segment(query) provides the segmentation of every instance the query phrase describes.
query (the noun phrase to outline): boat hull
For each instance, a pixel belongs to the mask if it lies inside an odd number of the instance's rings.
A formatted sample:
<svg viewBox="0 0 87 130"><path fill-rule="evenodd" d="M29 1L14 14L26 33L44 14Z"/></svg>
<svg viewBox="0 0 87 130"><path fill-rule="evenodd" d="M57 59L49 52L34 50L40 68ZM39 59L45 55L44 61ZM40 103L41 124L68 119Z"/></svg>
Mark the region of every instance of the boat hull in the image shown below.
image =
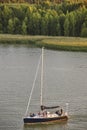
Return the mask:
<svg viewBox="0 0 87 130"><path fill-rule="evenodd" d="M66 116L59 116L61 117L56 117L50 118L52 117L47 118L49 117L45 118L29 118L25 117L24 120L23 118L24 124L28 125L39 124L46 124L58 122L67 121L68 119L68 117Z"/></svg>

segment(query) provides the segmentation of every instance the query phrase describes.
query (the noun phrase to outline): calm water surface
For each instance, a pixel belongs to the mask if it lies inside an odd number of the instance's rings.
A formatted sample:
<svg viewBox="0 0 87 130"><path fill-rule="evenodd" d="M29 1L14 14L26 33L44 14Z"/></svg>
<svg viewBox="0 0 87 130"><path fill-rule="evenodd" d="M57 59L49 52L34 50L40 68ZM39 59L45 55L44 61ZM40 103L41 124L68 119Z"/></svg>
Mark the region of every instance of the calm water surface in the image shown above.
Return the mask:
<svg viewBox="0 0 87 130"><path fill-rule="evenodd" d="M34 78L39 58L41 53L41 49L35 48L30 48L21 46L19 47L9 46L3 47L5 46L0 46L0 130L87 130L87 53L75 52L53 51L49 50L45 50L44 61L44 82L43 97L43 101L45 105L49 104L50 105L61 105L65 108L65 103L69 102L69 119L67 123L58 124L52 125L29 127L24 127L22 119L25 113L27 105L30 92ZM36 111L39 109L40 87L40 71L39 71L37 80L34 92L32 96L30 111Z"/></svg>

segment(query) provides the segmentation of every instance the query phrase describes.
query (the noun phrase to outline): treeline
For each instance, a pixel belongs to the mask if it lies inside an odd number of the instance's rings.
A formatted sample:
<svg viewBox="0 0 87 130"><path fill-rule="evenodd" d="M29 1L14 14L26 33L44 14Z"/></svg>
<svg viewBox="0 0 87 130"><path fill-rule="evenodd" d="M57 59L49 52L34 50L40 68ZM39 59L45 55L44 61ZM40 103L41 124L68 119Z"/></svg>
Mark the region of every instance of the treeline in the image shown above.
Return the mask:
<svg viewBox="0 0 87 130"><path fill-rule="evenodd" d="M24 34L33 35L41 35L58 36L74 36L79 37L77 36L87 37L87 9L85 5L81 4L72 4L68 3L54 4L47 2L39 5L37 4L1 4L0 7L0 33L19 34L21 34L26 35Z"/></svg>
<svg viewBox="0 0 87 130"><path fill-rule="evenodd" d="M87 3L87 0L0 0L0 3L22 3L27 2L31 4L40 4L44 2L60 3L64 2L73 3Z"/></svg>

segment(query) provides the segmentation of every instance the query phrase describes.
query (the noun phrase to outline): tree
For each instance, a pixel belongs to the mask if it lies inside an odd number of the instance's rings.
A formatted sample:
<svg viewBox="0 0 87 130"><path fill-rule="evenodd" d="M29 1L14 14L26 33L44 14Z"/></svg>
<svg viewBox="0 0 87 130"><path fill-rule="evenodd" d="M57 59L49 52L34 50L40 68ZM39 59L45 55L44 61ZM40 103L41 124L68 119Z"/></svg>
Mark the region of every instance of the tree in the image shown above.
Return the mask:
<svg viewBox="0 0 87 130"><path fill-rule="evenodd" d="M27 20L28 20L26 16L22 24L22 34L27 34Z"/></svg>
<svg viewBox="0 0 87 130"><path fill-rule="evenodd" d="M48 21L46 17L41 17L40 24L40 34L43 35L48 35Z"/></svg>
<svg viewBox="0 0 87 130"><path fill-rule="evenodd" d="M8 24L8 28L7 26L8 32L8 33L13 34L14 32L14 24L12 19L9 19Z"/></svg>
<svg viewBox="0 0 87 130"><path fill-rule="evenodd" d="M59 20L57 21L56 30L56 34L57 36L61 36L61 30Z"/></svg>
<svg viewBox="0 0 87 130"><path fill-rule="evenodd" d="M85 20L85 16L82 9L78 10L75 12L75 21L76 19L75 26L75 36L80 36L81 32L81 28Z"/></svg>
<svg viewBox="0 0 87 130"><path fill-rule="evenodd" d="M32 33L35 35L39 35L40 33L40 21L41 17L39 13L38 12L34 12L36 13L33 13L32 20Z"/></svg>
<svg viewBox="0 0 87 130"><path fill-rule="evenodd" d="M20 34L21 32L21 21L16 17L15 16L13 20L14 28L14 34Z"/></svg>
<svg viewBox="0 0 87 130"><path fill-rule="evenodd" d="M19 34L21 34L21 27L20 20L16 17L9 19L7 29L8 29L8 33Z"/></svg>
<svg viewBox="0 0 87 130"><path fill-rule="evenodd" d="M61 14L59 17L59 22L60 26L61 36L64 36L64 26L65 18L65 14Z"/></svg>
<svg viewBox="0 0 87 130"><path fill-rule="evenodd" d="M76 21L75 17L74 12L71 12L69 15L70 27L70 36L75 36L75 27Z"/></svg>
<svg viewBox="0 0 87 130"><path fill-rule="evenodd" d="M57 18L58 16L55 10L48 10L47 14L48 20L48 35L54 35L55 37L56 33L56 29L57 23Z"/></svg>
<svg viewBox="0 0 87 130"><path fill-rule="evenodd" d="M12 13L9 7L5 5L4 5L2 9L2 19L1 23L2 21L3 31L5 33L7 33L7 29L9 17L10 19L12 17Z"/></svg>
<svg viewBox="0 0 87 130"><path fill-rule="evenodd" d="M64 24L64 32L65 36L75 36L75 19L74 12L69 12L71 13L67 12Z"/></svg>
<svg viewBox="0 0 87 130"><path fill-rule="evenodd" d="M0 33L3 33L2 26L1 22L0 25Z"/></svg>
<svg viewBox="0 0 87 130"><path fill-rule="evenodd" d="M85 29L84 27L81 31L81 37L86 37L87 39L87 26Z"/></svg>
<svg viewBox="0 0 87 130"><path fill-rule="evenodd" d="M34 11L34 7L30 6L29 5L26 11L25 16L27 19L26 23L27 27L27 34L33 34L32 31L32 15ZM36 8L35 7L35 9L36 9ZM36 12L36 11L35 10L35 12Z"/></svg>
<svg viewBox="0 0 87 130"><path fill-rule="evenodd" d="M68 17L66 17L64 24L64 36L69 36L69 25L70 25Z"/></svg>
<svg viewBox="0 0 87 130"><path fill-rule="evenodd" d="M84 22L82 26L81 33L81 37L87 37L87 22Z"/></svg>

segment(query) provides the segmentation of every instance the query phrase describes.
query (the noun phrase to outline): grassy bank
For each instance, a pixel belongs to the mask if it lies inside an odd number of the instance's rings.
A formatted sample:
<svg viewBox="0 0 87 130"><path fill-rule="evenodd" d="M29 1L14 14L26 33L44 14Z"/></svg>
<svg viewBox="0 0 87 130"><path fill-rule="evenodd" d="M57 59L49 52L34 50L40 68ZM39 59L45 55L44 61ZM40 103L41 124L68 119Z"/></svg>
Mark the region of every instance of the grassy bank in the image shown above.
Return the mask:
<svg viewBox="0 0 87 130"><path fill-rule="evenodd" d="M44 36L35 36L19 35L13 35L1 34L0 37L0 44L14 44L21 45L19 44L27 45L31 45L37 47L41 47L43 46L48 49L62 50L71 51L82 51L87 52L87 38L83 38L67 37L60 37Z"/></svg>

